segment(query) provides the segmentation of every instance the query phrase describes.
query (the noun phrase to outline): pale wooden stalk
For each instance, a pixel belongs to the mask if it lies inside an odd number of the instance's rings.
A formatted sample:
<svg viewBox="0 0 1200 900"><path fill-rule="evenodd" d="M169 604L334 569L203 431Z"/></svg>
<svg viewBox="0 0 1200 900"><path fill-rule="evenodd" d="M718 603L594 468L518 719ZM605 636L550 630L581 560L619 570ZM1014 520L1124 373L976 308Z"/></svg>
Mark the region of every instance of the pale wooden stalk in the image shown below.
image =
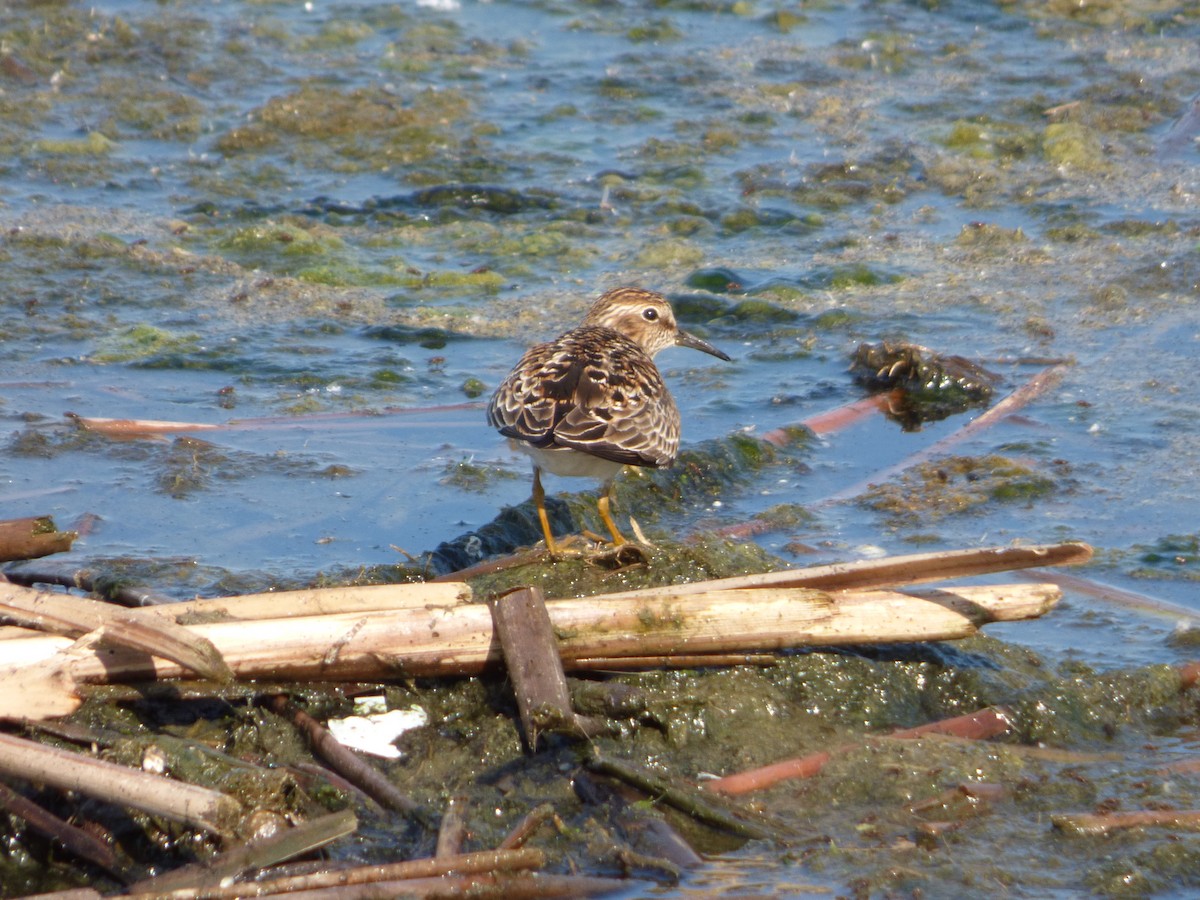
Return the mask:
<svg viewBox="0 0 1200 900"><path fill-rule="evenodd" d="M231 681L232 674L211 643L166 617L151 617L105 603L58 592L42 591L3 582L0 586L0 614L27 627L74 636L95 633L99 641L171 659L192 672L217 681Z"/></svg>
<svg viewBox="0 0 1200 900"><path fill-rule="evenodd" d="M832 594L804 589L715 591L614 599L607 597L547 602L566 668L583 658L709 653L776 650L790 647L958 639L972 635L985 623L1038 617L1049 610L1061 596L1054 586L1019 584L917 592L872 591ZM377 680L406 675L472 674L502 661L489 609L485 604L430 604L417 608L254 621L205 623L188 626L215 646L239 678ZM74 679L86 683L180 677L185 671L178 663L119 648L105 648L70 665ZM39 663L70 644L65 638L11 639L0 644L0 665L18 666Z"/></svg>
<svg viewBox="0 0 1200 900"><path fill-rule="evenodd" d="M62 790L78 792L107 802L136 809L211 832L228 834L240 816L241 807L235 800L221 793L39 743L0 733L0 770L4 775L43 784Z"/></svg>
<svg viewBox="0 0 1200 900"><path fill-rule="evenodd" d="M324 588L254 594L188 601L138 610L139 614L171 617L182 622L223 619L238 620L283 618L340 613L354 613L447 605L471 601L472 589L464 583L444 583L418 583Z"/></svg>
<svg viewBox="0 0 1200 900"><path fill-rule="evenodd" d="M987 548L915 554L786 570L606 595L605 601L637 597L646 598L729 589L772 588L811 588L823 590L861 590L931 582L1036 567L1082 564L1091 559L1093 551L1088 544L1070 542L1062 544Z"/></svg>

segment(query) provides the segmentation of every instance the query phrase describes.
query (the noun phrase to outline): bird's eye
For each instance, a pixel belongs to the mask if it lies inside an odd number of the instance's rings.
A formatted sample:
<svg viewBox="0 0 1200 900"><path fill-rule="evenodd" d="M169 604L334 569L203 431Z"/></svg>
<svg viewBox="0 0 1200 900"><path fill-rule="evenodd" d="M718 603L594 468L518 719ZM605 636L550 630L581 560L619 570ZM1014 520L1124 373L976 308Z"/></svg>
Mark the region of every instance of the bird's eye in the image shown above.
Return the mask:
<svg viewBox="0 0 1200 900"><path fill-rule="evenodd" d="M643 318L648 321L652 322L657 320L659 316L658 311L654 308L646 308L643 312Z"/></svg>

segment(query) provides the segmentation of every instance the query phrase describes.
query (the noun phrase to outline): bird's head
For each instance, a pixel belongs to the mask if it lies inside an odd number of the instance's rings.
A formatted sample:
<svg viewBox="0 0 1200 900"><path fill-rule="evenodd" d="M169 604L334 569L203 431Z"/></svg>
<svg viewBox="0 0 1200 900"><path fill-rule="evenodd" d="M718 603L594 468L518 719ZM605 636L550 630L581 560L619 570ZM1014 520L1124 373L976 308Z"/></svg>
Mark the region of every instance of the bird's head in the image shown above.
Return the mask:
<svg viewBox="0 0 1200 900"><path fill-rule="evenodd" d="M607 327L622 334L639 345L652 358L661 350L670 346L691 347L729 362L730 357L707 342L679 328L672 308L666 298L655 292L639 288L623 287L607 291L595 302L584 321L584 325Z"/></svg>

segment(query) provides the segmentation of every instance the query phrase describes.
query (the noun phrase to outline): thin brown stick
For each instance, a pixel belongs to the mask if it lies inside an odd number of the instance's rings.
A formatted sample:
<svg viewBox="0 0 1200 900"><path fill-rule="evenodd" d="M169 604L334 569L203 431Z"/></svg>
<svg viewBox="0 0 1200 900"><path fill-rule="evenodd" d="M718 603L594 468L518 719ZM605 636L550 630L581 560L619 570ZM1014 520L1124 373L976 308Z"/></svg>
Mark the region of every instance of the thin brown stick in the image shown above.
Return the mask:
<svg viewBox="0 0 1200 900"><path fill-rule="evenodd" d="M302 785L306 785L314 778L323 780L338 790L348 794L377 813L381 808L374 798L357 786L330 768L316 763L301 762L288 768L296 774ZM307 776L306 780L300 777Z"/></svg>
<svg viewBox="0 0 1200 900"><path fill-rule="evenodd" d="M478 900L573 900L619 893L627 894L637 883L622 879L575 875L507 874L486 872L473 875L447 875L428 878L380 882L307 891L288 895L300 900L379 900L383 898L402 897L408 900L423 898Z"/></svg>
<svg viewBox="0 0 1200 900"><path fill-rule="evenodd" d="M665 669L683 669L712 667L749 666L769 667L778 665L779 655L767 653L726 653L692 654L681 653L668 655L615 657L580 657L571 662L571 670L602 672L608 670L625 672L642 670Z"/></svg>
<svg viewBox="0 0 1200 900"><path fill-rule="evenodd" d="M89 570L59 571L36 570L26 567L19 570L6 572L8 582L29 587L37 585L56 585L102 596L107 601L122 606L134 608L177 602L172 598L152 591L142 590L119 583L106 583Z"/></svg>
<svg viewBox="0 0 1200 900"><path fill-rule="evenodd" d="M498 850L509 850L521 848L543 823L554 819L557 814L553 806L548 803L543 803L527 813L497 846Z"/></svg>
<svg viewBox="0 0 1200 900"><path fill-rule="evenodd" d="M466 568L434 577L427 583L450 583L464 581L500 571L543 562L550 558L548 553L543 549L521 551L513 555L482 561Z"/></svg>
<svg viewBox="0 0 1200 900"><path fill-rule="evenodd" d="M232 884L210 887L202 890L188 889L164 892L152 891L128 895L139 900L155 897L165 900L220 900L249 895L260 896L368 884L379 886L383 883L435 877L450 874L467 875L477 873L506 872L541 868L545 863L545 856L540 850L526 849L505 851L484 851L437 859L429 858L379 865L369 865L346 869L260 881L253 884ZM403 886L396 893L405 892Z"/></svg>
<svg viewBox="0 0 1200 900"><path fill-rule="evenodd" d="M593 749L593 753L587 764L592 771L619 779L654 798L661 800L698 820L734 833L755 839L781 836L785 830L782 826L769 822L766 818L746 810L735 809L706 797L703 792L693 787L675 782L634 763L605 755Z"/></svg>
<svg viewBox="0 0 1200 900"><path fill-rule="evenodd" d="M846 744L831 751L822 751L733 774L703 783L706 789L726 795L738 795L766 788L785 780L813 777L820 772L835 755L840 755L856 745ZM912 728L894 731L888 737L900 739L912 739L935 734L982 740L1001 735L1011 727L1007 712L1001 708L989 707L974 713L933 722Z"/></svg>
<svg viewBox="0 0 1200 900"><path fill-rule="evenodd" d="M887 409L898 400L902 392L897 389L889 392L869 396L829 411L813 415L802 420L800 425L817 435L823 435L844 429L864 418ZM761 435L761 440L779 447L787 446L792 442L794 427L771 430Z"/></svg>
<svg viewBox="0 0 1200 900"><path fill-rule="evenodd" d="M844 745L832 751L820 751L753 769L729 775L702 783L704 788L718 793L734 796L764 789L785 780L802 779L813 777L821 772L833 757L834 752L841 753L854 745Z"/></svg>
<svg viewBox="0 0 1200 900"><path fill-rule="evenodd" d="M923 583L1017 570L1031 567L1077 565L1089 561L1094 553L1089 545L1076 541L1063 544L983 548L906 555L795 569L605 595L605 602L632 597L677 596L713 590L765 588L809 588L828 591L867 590Z"/></svg>
<svg viewBox="0 0 1200 900"><path fill-rule="evenodd" d="M342 744L322 725L302 710L293 707L285 695L277 695L271 699L270 707L276 714L291 719L298 729L304 732L312 745L314 752L340 774L371 796L384 807L406 814L419 813L419 806L400 791L377 770Z"/></svg>

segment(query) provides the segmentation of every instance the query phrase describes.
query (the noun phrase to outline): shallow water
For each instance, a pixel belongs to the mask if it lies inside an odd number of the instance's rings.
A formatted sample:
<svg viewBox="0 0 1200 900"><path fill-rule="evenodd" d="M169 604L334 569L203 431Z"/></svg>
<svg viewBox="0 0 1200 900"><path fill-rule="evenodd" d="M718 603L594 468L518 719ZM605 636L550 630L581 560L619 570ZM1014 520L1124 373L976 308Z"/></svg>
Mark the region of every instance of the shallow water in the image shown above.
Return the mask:
<svg viewBox="0 0 1200 900"><path fill-rule="evenodd" d="M961 427L961 415L910 433L879 417L821 439L798 466L769 467L750 484L654 524L680 533L740 521L780 502L812 506L813 522L761 538L767 548L800 565L886 552L1077 539L1099 550L1088 576L1199 611L1200 424L1191 385L1200 348L1200 156L1191 104L1200 71L1200 21L1193 4L937 3L599 5L565 2L474 2L443 10L410 4L132 3L20 7L0 13L7 62L0 76L0 277L6 301L0 309L0 518L52 513L61 527L100 517L60 567L101 566L125 559L161 561L154 589L177 596L303 580L315 573L402 562L482 525L529 494L525 463L488 430L478 407L527 344L572 326L602 288L639 282L681 299L687 324L736 357L732 365L678 350L658 358L683 412L686 443L788 425L861 396L845 370L856 343L898 337L976 359L1004 377L1003 395L1039 371L1019 357L1071 359L1063 382L1014 417L953 448L956 455L1011 455L1053 484L1037 496L896 522L855 502L821 503ZM1057 658L1081 657L1102 668L1179 661L1192 653L1166 643L1179 616L1134 612L1071 593L1049 620L991 631ZM77 435L64 414L234 424L187 440L119 441ZM451 483L464 461L484 468L476 488ZM699 275L725 269L738 288ZM431 188L477 184L500 191Z"/></svg>

